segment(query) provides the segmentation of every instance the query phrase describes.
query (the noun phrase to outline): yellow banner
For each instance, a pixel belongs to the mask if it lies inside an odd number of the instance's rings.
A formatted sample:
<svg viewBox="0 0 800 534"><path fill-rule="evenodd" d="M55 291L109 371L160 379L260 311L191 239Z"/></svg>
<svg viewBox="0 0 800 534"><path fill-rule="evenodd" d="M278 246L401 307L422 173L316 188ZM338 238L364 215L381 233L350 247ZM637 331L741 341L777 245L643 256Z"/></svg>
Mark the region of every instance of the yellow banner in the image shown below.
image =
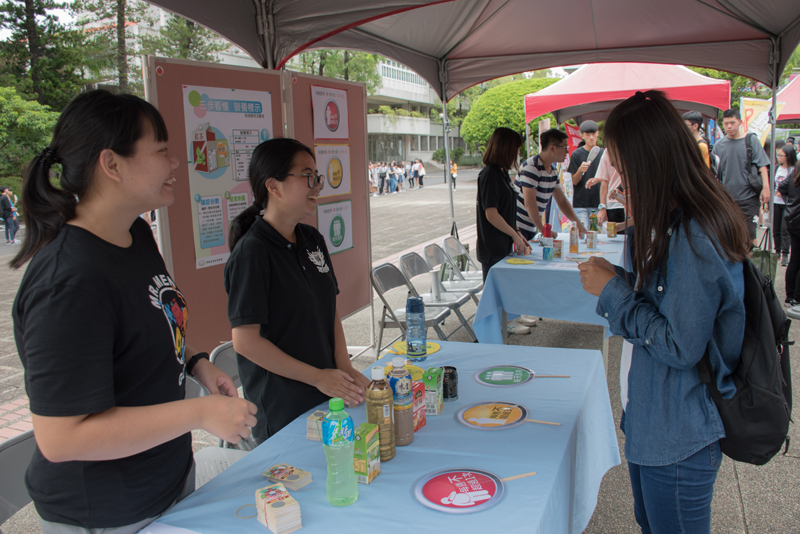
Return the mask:
<svg viewBox="0 0 800 534"><path fill-rule="evenodd" d="M771 108L771 100L763 100L759 99L742 97L740 100L740 111L743 121L743 127L746 133L753 133L757 135L762 145L763 145L770 133L769 112ZM783 102L777 102L777 115L779 115L786 103Z"/></svg>

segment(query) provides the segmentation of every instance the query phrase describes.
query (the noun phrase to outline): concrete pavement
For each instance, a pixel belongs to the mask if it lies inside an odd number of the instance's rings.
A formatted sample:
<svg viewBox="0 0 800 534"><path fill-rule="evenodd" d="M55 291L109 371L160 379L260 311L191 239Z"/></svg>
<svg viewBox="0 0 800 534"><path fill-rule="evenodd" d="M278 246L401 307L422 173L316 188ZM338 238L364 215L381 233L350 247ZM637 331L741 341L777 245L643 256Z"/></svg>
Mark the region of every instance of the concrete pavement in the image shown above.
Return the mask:
<svg viewBox="0 0 800 534"><path fill-rule="evenodd" d="M712 532L729 534L800 534L800 432L794 424L791 429L793 446L786 456L779 455L763 468L724 459L717 481L712 510ZM440 173L426 176L426 188L371 199L371 222L374 264L384 261L395 262L401 253L411 250L420 251L427 242L438 242L450 232L450 212L448 194ZM0 317L0 432L27 418L21 368L13 340L10 310L22 273L0 265L0 307L6 311ZM627 469L624 463L607 472L600 490L596 509L585 534L623 534L639 532L633 514L633 506ZM510 344L602 350L602 327L545 319L528 336L510 336ZM456 219L462 240L474 243L475 229L476 170L460 169L454 201ZM370 339L370 324L381 311L380 302L376 300L374 310L364 310L344 320L349 345L367 345ZM614 337L610 340L608 372L607 376L612 407L618 425L621 411L619 377L620 338ZM1 527L6 534L40 532L35 512L29 506ZM795 397L800 389L800 357L792 355ZM195 449L215 442L204 432L194 432ZM405 301L404 291L389 295L390 302L399 306ZM783 268L779 268L776 284L779 295L783 297ZM360 368L368 367L374 360L369 356L362 356L355 361ZM455 319L448 319L444 330L451 333L457 326ZM4 255L17 247L0 247L0 261L8 261ZM791 339L800 339L800 325L792 325ZM467 334L461 329L452 340L468 342ZM617 430L621 455L625 437ZM470 304L466 311L468 316L474 313L475 307ZM2 416L14 413L13 421L5 421Z"/></svg>

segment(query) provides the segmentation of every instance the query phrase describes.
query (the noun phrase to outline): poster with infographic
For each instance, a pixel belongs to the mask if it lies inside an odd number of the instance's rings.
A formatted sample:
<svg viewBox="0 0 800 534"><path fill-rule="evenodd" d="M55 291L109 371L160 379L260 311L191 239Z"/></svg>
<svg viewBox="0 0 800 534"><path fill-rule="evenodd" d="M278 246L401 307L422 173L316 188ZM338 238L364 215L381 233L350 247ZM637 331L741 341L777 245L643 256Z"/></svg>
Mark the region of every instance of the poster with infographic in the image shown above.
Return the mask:
<svg viewBox="0 0 800 534"><path fill-rule="evenodd" d="M200 269L226 263L229 254L227 245L230 222L253 202L248 173L249 164L255 146L273 137L271 93L267 92L183 85L184 116L187 139L187 163L193 210L193 222L196 268Z"/></svg>
<svg viewBox="0 0 800 534"><path fill-rule="evenodd" d="M330 203L317 206L317 228L324 238L330 255L332 255L353 248L352 215L352 204L350 200L346 201Z"/></svg>
<svg viewBox="0 0 800 534"><path fill-rule="evenodd" d="M320 140L337 139L349 139L349 127L347 101L347 94L346 90L330 88L311 85L314 139Z"/></svg>
<svg viewBox="0 0 800 534"><path fill-rule="evenodd" d="M318 172L325 175L325 185L319 196L321 198L342 195L346 195L351 193L350 167L350 150L348 145L316 145L314 146Z"/></svg>

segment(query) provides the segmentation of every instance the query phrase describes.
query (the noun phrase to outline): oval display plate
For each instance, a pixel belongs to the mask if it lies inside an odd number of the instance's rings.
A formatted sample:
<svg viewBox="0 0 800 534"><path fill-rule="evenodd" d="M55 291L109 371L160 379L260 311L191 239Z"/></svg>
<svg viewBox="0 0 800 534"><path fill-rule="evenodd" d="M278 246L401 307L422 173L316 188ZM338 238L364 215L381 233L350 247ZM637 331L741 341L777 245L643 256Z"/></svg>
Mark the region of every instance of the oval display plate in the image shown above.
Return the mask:
<svg viewBox="0 0 800 534"><path fill-rule="evenodd" d="M525 407L517 403L496 401L486 401L465 406L456 413L456 419L466 427L482 430L498 430L516 427L525 423L528 411Z"/></svg>
<svg viewBox="0 0 800 534"><path fill-rule="evenodd" d="M491 387L498 387L502 388L518 386L532 381L535 377L534 371L524 367L512 365L500 365L485 368L475 372L472 377L477 383Z"/></svg>
<svg viewBox="0 0 800 534"><path fill-rule="evenodd" d="M509 264L524 265L528 265L536 263L532 260L525 259L521 258L510 258L505 261Z"/></svg>
<svg viewBox="0 0 800 534"><path fill-rule="evenodd" d="M435 471L425 475L415 482L412 489L415 498L424 506L442 512L452 514L465 514L479 512L495 506L502 498L504 493L504 484L501 479L492 473L483 470L450 468Z"/></svg>
<svg viewBox="0 0 800 534"><path fill-rule="evenodd" d="M398 341L393 344L393 349L400 355L407 355L407 343L404 341ZM434 342L428 341L426 343L426 347L427 355L432 354L440 350L440 345Z"/></svg>

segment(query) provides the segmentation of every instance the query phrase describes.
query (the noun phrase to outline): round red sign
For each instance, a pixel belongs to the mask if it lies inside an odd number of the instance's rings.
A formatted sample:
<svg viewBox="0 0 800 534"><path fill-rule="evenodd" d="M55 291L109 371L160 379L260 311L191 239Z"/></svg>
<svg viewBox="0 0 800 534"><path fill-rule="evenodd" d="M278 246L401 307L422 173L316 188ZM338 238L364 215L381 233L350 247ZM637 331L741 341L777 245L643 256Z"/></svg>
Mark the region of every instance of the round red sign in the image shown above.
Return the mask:
<svg viewBox="0 0 800 534"><path fill-rule="evenodd" d="M325 123L327 127L330 131L337 131L340 122L339 109L335 102L332 100L326 104L325 113Z"/></svg>
<svg viewBox="0 0 800 534"><path fill-rule="evenodd" d="M432 473L419 480L415 488L415 495L421 504L440 511L457 514L473 512L483 510L495 505L503 495L503 483L498 477L485 471L464 469L448 469Z"/></svg>

